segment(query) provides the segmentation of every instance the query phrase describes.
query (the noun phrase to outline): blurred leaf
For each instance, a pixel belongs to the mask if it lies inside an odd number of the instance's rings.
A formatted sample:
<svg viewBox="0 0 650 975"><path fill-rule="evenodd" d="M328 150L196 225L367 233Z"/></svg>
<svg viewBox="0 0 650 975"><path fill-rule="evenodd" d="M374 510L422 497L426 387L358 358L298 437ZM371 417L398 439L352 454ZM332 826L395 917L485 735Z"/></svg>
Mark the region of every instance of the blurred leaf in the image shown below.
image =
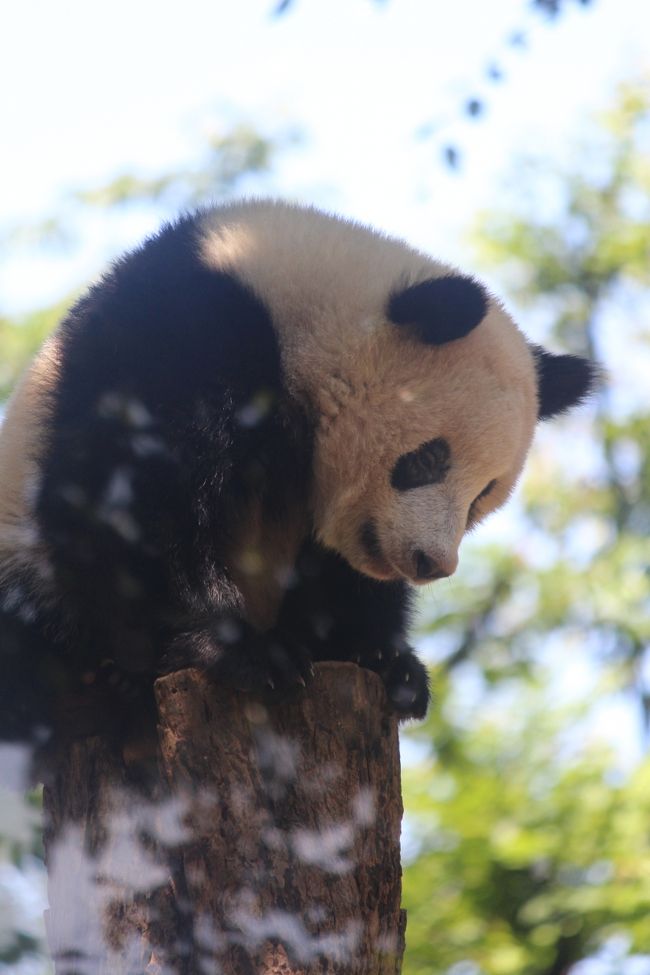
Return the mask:
<svg viewBox="0 0 650 975"><path fill-rule="evenodd" d="M473 118L477 118L484 113L485 107L484 102L477 98L472 98L467 101L465 107L466 114Z"/></svg>
<svg viewBox="0 0 650 975"><path fill-rule="evenodd" d="M532 0L532 4L534 8L549 18L552 19L556 18L559 14L562 8L562 0Z"/></svg>
<svg viewBox="0 0 650 975"><path fill-rule="evenodd" d="M489 80L493 82L499 82L503 80L504 76L504 72L500 65L496 63L492 63L486 70L486 74Z"/></svg>
<svg viewBox="0 0 650 975"><path fill-rule="evenodd" d="M243 178L252 175L261 176L271 171L274 153L297 143L299 136L295 131L286 131L272 138L262 135L250 126L240 124L224 131L215 129L205 137L203 153L198 153L193 164L152 175L124 172L105 183L71 192L60 210L42 220L11 227L0 233L0 247L21 247L28 250L40 246L69 249L80 245L81 224L92 208L123 210L135 206L155 208L156 212L176 213L219 198L224 199L237 191Z"/></svg>
<svg viewBox="0 0 650 975"><path fill-rule="evenodd" d="M70 303L63 301L49 308L42 309L14 319L0 317L0 401L6 398L14 384L42 343L58 322Z"/></svg>
<svg viewBox="0 0 650 975"><path fill-rule="evenodd" d="M460 167L460 155L458 149L453 146L449 145L443 148L443 156L446 164L451 170L457 171Z"/></svg>
<svg viewBox="0 0 650 975"><path fill-rule="evenodd" d="M222 197L232 192L244 174L267 172L270 168L273 150L278 146L248 126L240 125L226 133L214 132L208 136L204 158L192 168L180 169L151 178L141 177L128 173L122 174L107 184L92 189L79 191L73 195L76 201L87 206L109 207L130 205L138 203L155 203L169 197L177 208L184 208L218 196ZM295 135L288 134L283 137L285 144L296 139Z"/></svg>
<svg viewBox="0 0 650 975"><path fill-rule="evenodd" d="M509 45L514 48L519 48L524 49L527 45L527 36L525 32L520 30L514 32L509 36L508 41Z"/></svg>

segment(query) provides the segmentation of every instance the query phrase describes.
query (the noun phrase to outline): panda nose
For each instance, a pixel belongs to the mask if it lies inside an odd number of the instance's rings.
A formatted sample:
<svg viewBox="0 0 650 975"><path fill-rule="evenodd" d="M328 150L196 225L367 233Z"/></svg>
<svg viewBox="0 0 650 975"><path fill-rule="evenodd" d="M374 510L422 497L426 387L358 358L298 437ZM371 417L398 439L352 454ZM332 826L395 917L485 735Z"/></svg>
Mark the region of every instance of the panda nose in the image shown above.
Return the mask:
<svg viewBox="0 0 650 975"><path fill-rule="evenodd" d="M429 555L422 550L419 549L415 551L413 558L415 566L416 578L420 580L433 580L447 577L453 574L457 566L457 557L435 558Z"/></svg>

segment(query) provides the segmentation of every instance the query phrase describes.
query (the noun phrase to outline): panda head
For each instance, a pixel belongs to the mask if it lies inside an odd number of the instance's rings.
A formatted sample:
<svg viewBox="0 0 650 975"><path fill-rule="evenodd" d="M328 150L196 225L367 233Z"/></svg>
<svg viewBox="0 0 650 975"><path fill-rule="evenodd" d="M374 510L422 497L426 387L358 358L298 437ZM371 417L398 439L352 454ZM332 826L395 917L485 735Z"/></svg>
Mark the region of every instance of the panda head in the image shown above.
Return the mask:
<svg viewBox="0 0 650 975"><path fill-rule="evenodd" d="M555 356L530 345L503 308L479 283L396 240L315 210L269 201L251 201L208 214L203 228L202 255L207 265L234 272L266 303L277 333L288 389L310 412L315 430L311 511L316 537L365 575L384 580L405 579L417 585L455 572L462 535L506 501L522 469L537 421L561 413L582 399L594 381L594 368L585 360L570 356Z"/></svg>
<svg viewBox="0 0 650 975"><path fill-rule="evenodd" d="M322 418L316 442L314 500L316 534L326 546L340 553L356 570L379 580L405 579L417 585L451 575L457 567L459 545L465 533L507 500L521 472L537 422L565 411L586 396L595 378L592 364L576 356L554 355L530 345L501 307L475 280L452 272L392 290L386 298L383 321L377 322L355 352L358 358L329 382L321 394Z"/></svg>

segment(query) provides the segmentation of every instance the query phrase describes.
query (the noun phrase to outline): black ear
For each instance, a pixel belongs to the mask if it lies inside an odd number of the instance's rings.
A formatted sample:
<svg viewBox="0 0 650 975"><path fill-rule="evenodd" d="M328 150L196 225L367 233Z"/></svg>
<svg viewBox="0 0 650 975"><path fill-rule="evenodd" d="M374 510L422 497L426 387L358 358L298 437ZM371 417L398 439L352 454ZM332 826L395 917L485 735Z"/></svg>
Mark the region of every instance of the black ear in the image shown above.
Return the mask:
<svg viewBox="0 0 650 975"><path fill-rule="evenodd" d="M538 381L538 393L539 397L538 418L544 420L566 411L586 398L596 385L600 375L600 370L595 364L583 358L572 355L554 355L538 346L533 346L532 350L535 357Z"/></svg>
<svg viewBox="0 0 650 975"><path fill-rule="evenodd" d="M450 275L442 277L429 279L392 293L388 305L388 319L398 326L409 326L410 331L422 342L432 345L440 345L464 337L477 326L487 314L488 295L481 285L469 277L458 275Z"/></svg>

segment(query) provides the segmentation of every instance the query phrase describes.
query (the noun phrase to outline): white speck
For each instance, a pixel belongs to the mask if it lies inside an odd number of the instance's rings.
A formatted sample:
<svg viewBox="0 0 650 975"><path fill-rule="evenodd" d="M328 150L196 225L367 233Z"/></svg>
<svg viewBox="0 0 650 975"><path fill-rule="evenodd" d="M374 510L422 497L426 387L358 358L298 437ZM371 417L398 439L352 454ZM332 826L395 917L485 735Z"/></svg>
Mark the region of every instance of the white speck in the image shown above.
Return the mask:
<svg viewBox="0 0 650 975"><path fill-rule="evenodd" d="M17 609L21 601L24 597L24 593L22 587L16 584L7 586L1 600L0 605L4 611L10 613Z"/></svg>
<svg viewBox="0 0 650 975"><path fill-rule="evenodd" d="M241 936L231 935L231 941L240 940L250 948L269 940L277 940L287 947L300 963L308 963L320 957L325 957L329 963L345 964L350 962L359 944L362 931L361 921L349 920L340 930L312 936L305 927L301 918L288 912L276 909L263 913L253 893L248 897L242 896L240 904L232 912L233 926L241 930Z"/></svg>
<svg viewBox="0 0 650 975"><path fill-rule="evenodd" d="M353 801L353 813L356 825L366 827L370 826L375 822L376 814L376 807L374 793L372 789L366 787L362 787Z"/></svg>
<svg viewBox="0 0 650 975"><path fill-rule="evenodd" d="M99 515L99 519L108 525L127 542L134 543L140 539L141 535L139 527L135 521L127 512L119 510L104 510Z"/></svg>
<svg viewBox="0 0 650 975"><path fill-rule="evenodd" d="M219 622L216 628L218 638L225 643L234 643L241 637L241 628L235 621L225 619Z"/></svg>
<svg viewBox="0 0 650 975"><path fill-rule="evenodd" d="M260 729L254 728L254 735L257 761L264 774L267 787L273 796L278 798L285 792L288 785L296 780L298 772L299 756L300 752L297 743L289 737L275 733L267 726Z"/></svg>
<svg viewBox="0 0 650 975"><path fill-rule="evenodd" d="M131 436L131 445L134 452L137 456L144 457L148 457L157 454L163 454L167 453L167 449L162 439L153 435L138 433Z"/></svg>
<svg viewBox="0 0 650 975"><path fill-rule="evenodd" d="M354 861L348 854L354 842L354 829L352 823L346 822L327 827L313 830L300 828L293 831L290 836L292 846L294 851L303 862L317 866L331 873L342 874L351 871L355 865Z"/></svg>
<svg viewBox="0 0 650 975"><path fill-rule="evenodd" d="M126 507L133 501L132 475L132 471L123 467L119 467L114 472L104 493L103 504L109 507Z"/></svg>
<svg viewBox="0 0 650 975"><path fill-rule="evenodd" d="M108 418L118 418L127 425L139 428L144 428L152 425L153 419L149 411L142 402L132 397L113 391L103 395L97 404L97 411L99 415Z"/></svg>
<svg viewBox="0 0 650 975"><path fill-rule="evenodd" d="M18 617L25 623L29 624L35 621L37 615L35 606L29 601L24 601L18 609Z"/></svg>
<svg viewBox="0 0 650 975"><path fill-rule="evenodd" d="M247 403L238 410L237 415L237 419L240 425L246 427L252 427L261 422L270 411L272 402L268 393L258 393Z"/></svg>
<svg viewBox="0 0 650 975"><path fill-rule="evenodd" d="M59 489L59 493L63 500L74 507L81 507L85 505L87 500L86 493L80 485L72 483L65 483Z"/></svg>

